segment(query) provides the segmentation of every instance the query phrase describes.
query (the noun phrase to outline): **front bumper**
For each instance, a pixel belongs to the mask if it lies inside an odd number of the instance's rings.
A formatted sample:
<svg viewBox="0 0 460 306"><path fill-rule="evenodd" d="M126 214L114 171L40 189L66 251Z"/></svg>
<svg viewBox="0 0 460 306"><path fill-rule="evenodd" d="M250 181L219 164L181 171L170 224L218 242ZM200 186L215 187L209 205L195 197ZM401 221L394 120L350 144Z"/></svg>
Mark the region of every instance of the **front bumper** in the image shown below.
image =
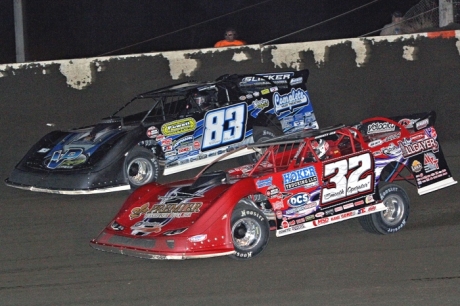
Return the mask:
<svg viewBox="0 0 460 306"><path fill-rule="evenodd" d="M15 168L10 175L5 181L6 185L12 187L31 191L61 194L85 194L102 193L125 190L129 190L131 188L123 176L120 169L113 169L107 168L97 172L85 171L44 171L34 170L26 171L21 169Z"/></svg>
<svg viewBox="0 0 460 306"><path fill-rule="evenodd" d="M172 236L141 237L118 235L105 229L98 237L90 242L91 246L98 250L116 253L124 255L138 257L147 259L166 260L179 260L199 258L205 258L229 255L234 254L235 251L232 243L227 241L221 236L221 239L210 237L200 242L191 242L188 236L179 235Z"/></svg>

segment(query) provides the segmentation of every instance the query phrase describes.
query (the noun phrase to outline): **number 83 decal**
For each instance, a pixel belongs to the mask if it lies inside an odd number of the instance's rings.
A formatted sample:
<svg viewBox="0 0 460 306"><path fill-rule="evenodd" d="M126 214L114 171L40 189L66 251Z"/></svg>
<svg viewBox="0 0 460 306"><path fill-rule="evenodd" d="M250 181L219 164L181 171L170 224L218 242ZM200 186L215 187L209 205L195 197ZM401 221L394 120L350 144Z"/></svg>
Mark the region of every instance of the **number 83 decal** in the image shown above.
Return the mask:
<svg viewBox="0 0 460 306"><path fill-rule="evenodd" d="M240 103L227 107L214 110L207 112L204 118L204 126L202 146L203 151L217 147L243 141L245 134L247 116L247 103Z"/></svg>
<svg viewBox="0 0 460 306"><path fill-rule="evenodd" d="M324 164L323 177L323 187L321 193L322 206L326 206L352 198L371 193L374 191L374 179L375 175L374 170L374 163L373 156L368 152L358 154L345 159L337 160Z"/></svg>

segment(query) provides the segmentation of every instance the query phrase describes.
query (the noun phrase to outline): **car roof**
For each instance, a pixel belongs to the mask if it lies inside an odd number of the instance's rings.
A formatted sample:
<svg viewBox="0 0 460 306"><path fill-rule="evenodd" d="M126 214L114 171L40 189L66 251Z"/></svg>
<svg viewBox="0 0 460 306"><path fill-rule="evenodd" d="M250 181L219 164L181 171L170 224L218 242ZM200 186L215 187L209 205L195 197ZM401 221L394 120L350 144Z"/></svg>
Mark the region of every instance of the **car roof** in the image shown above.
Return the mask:
<svg viewBox="0 0 460 306"><path fill-rule="evenodd" d="M191 90L198 89L202 87L211 86L215 84L215 82L206 82L188 81L190 82L185 82L165 87L140 94L136 97L143 98L153 96L167 96L172 95L185 94Z"/></svg>

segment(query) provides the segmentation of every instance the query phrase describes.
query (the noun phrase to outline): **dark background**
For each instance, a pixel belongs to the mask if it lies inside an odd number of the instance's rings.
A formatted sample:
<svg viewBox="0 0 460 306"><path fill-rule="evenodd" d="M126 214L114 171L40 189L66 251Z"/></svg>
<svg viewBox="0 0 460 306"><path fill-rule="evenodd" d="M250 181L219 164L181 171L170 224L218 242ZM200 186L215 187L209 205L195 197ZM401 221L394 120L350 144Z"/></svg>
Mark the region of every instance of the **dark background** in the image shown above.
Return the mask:
<svg viewBox="0 0 460 306"><path fill-rule="evenodd" d="M374 0L236 0L232 1L216 0L78 0L23 0L26 37L26 61L35 61L91 57L102 55L113 55L162 51L193 49L212 47L216 41L223 39L223 33L226 27L235 27L243 40L250 44L261 44L303 29L299 33L272 42L277 44L282 43L322 40L355 37L375 31L372 35L378 35L380 29L391 20L391 13L396 10L405 12L421 0L382 0L372 3ZM12 63L16 62L15 47L13 0L1 0L0 5L0 63ZM346 15L312 28L306 28L369 3L372 4Z"/></svg>

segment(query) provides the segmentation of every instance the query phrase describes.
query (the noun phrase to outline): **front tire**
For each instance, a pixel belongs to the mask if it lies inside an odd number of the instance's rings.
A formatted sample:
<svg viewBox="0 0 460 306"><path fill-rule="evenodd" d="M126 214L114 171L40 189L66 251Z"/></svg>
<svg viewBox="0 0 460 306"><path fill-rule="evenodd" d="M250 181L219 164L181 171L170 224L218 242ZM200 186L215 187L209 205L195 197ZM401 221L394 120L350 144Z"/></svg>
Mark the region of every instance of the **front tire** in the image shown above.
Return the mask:
<svg viewBox="0 0 460 306"><path fill-rule="evenodd" d="M125 174L128 179L131 189L135 189L139 187L148 183L153 182L157 180L159 175L159 163L153 152L145 148L137 147L130 151L126 159L125 166Z"/></svg>
<svg viewBox="0 0 460 306"><path fill-rule="evenodd" d="M379 234L388 234L400 231L406 224L409 216L410 208L410 200L405 190L401 186L394 184L389 184L380 189L380 195L383 200L383 202L387 208L387 210L361 217L358 219L362 227L369 232Z"/></svg>
<svg viewBox="0 0 460 306"><path fill-rule="evenodd" d="M231 223L231 231L233 243L236 253L231 255L232 258L240 260L247 260L260 254L268 243L269 235L269 225L268 220L264 214L257 208L249 204L245 200L241 200L235 208L232 214Z"/></svg>

